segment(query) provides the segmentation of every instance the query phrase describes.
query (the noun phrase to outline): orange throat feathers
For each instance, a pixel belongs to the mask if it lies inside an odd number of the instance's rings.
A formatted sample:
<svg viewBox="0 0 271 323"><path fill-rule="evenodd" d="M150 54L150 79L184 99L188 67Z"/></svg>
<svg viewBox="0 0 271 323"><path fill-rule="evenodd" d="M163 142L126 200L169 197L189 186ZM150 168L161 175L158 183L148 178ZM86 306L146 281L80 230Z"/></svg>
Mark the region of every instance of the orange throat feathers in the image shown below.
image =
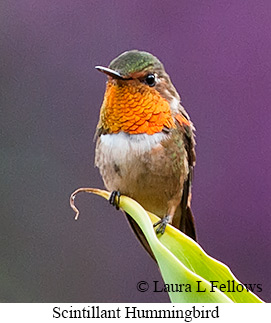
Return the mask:
<svg viewBox="0 0 271 323"><path fill-rule="evenodd" d="M119 84L113 81L108 81L103 103L101 109L100 119L98 128L102 128L109 133L117 133L122 131L131 134L139 134L146 133L150 135L159 132L161 132L164 127L169 128L175 128L176 126L172 117L169 104L166 99L163 98L158 91L140 82L132 81L125 81L125 84Z"/></svg>

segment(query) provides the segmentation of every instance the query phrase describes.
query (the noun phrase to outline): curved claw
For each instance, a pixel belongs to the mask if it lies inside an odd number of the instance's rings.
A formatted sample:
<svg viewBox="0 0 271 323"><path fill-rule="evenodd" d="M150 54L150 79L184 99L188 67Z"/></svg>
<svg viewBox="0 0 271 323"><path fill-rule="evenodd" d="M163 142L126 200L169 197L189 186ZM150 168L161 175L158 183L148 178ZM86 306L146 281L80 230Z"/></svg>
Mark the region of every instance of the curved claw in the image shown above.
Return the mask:
<svg viewBox="0 0 271 323"><path fill-rule="evenodd" d="M156 230L156 233L159 234L159 233L163 234L165 232L166 226L170 221L170 217L171 216L167 215L160 220L154 224L153 223L153 227L159 226L158 227Z"/></svg>
<svg viewBox="0 0 271 323"><path fill-rule="evenodd" d="M120 191L112 191L112 192L109 199L109 203L114 206L115 206L118 211L119 209L120 198L121 194Z"/></svg>

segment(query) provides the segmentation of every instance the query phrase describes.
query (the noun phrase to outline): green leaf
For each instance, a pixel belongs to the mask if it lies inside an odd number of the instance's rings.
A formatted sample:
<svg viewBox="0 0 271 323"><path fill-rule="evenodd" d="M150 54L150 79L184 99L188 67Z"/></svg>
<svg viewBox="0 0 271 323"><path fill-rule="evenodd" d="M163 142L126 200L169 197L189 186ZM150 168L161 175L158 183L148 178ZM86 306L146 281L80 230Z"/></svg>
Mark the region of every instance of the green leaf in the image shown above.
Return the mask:
<svg viewBox="0 0 271 323"><path fill-rule="evenodd" d="M137 222L144 234L154 254L161 272L165 285L156 287L160 290L164 289L167 291L172 302L215 303L226 302L262 302L256 295L244 288L243 291L236 291L237 284L240 290L241 284L233 275L227 266L207 255L197 243L171 225L167 225L164 235L157 236L153 228L153 224L159 220L157 216L144 210L137 202L128 197L121 195L119 206L131 216ZM79 212L74 203L74 199L77 193L82 192L94 193L109 199L110 193L102 190L89 188L82 188L75 191L71 196L71 206L76 213L77 220ZM222 291L214 286L220 286L224 284ZM233 284L235 285L235 291L232 290Z"/></svg>
<svg viewBox="0 0 271 323"><path fill-rule="evenodd" d="M168 225L164 234L159 237L160 242L166 247L190 270L210 282L213 281L213 285L220 285L224 284L222 291L235 303L255 303L263 302L255 294L247 290L245 286L238 286L239 289L244 291L237 291L237 285L242 284L233 274L227 266L221 262L209 256L202 248L199 244L171 225ZM157 222L160 219L155 215L149 212L147 212L153 223Z"/></svg>

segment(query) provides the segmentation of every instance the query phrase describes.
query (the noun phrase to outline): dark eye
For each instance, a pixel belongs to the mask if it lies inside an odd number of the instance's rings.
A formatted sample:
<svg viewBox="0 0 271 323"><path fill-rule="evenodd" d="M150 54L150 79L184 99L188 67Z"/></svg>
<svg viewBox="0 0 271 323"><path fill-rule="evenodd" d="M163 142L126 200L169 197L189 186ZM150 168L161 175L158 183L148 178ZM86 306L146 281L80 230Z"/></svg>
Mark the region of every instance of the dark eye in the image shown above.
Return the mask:
<svg viewBox="0 0 271 323"><path fill-rule="evenodd" d="M146 84L147 84L151 87L155 85L156 81L155 79L155 75L153 74L148 74L145 79Z"/></svg>

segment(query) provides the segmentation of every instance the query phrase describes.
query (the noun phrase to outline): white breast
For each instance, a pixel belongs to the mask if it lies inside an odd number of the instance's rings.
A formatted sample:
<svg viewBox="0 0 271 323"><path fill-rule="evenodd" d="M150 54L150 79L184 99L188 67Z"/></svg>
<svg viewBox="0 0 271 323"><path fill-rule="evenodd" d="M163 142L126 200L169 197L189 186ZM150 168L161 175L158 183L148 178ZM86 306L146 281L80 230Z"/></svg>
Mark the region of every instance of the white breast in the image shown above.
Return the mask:
<svg viewBox="0 0 271 323"><path fill-rule="evenodd" d="M162 132L151 135L145 134L136 134L130 135L126 133L121 132L117 134L113 134L101 135L100 140L100 147L107 155L111 157L112 161L118 164L122 164L123 162L135 157L135 156L139 156L149 151L156 146L159 145L162 140L167 138L168 134L162 133Z"/></svg>

